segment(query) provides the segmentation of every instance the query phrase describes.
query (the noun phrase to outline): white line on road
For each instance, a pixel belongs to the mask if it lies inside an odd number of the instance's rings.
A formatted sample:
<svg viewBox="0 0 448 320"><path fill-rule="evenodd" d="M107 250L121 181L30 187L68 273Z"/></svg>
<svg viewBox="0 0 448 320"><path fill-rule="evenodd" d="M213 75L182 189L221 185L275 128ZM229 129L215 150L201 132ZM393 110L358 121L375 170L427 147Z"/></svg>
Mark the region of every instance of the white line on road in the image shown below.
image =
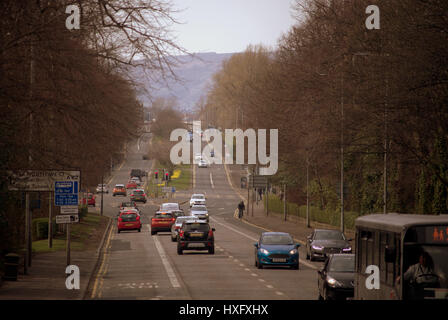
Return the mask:
<svg viewBox="0 0 448 320"><path fill-rule="evenodd" d="M180 285L172 267L165 253L165 251L156 236L153 237L155 245L161 258L166 271L173 288L180 288ZM150 227L148 224L148 228L150 229Z"/></svg>
<svg viewBox="0 0 448 320"><path fill-rule="evenodd" d="M210 180L212 188L213 189L214 189L213 178L212 179L212 174L210 171Z"/></svg>

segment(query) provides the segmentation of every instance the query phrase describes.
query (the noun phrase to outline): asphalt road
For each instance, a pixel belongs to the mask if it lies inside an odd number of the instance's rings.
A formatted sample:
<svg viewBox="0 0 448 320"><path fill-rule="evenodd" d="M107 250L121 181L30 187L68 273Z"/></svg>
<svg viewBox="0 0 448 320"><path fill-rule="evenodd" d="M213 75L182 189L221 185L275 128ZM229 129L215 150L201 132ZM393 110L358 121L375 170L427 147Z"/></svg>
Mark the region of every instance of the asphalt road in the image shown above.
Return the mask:
<svg viewBox="0 0 448 320"><path fill-rule="evenodd" d="M215 228L215 254L211 255L206 251L187 251L182 255L177 255L176 243L171 241L170 233L159 233L151 237L149 221L161 200L153 200L141 206L143 215L143 227L141 232L133 231L117 233L115 221L112 230L105 240L105 248L98 271L93 280L89 295L89 299L150 299L237 300L282 300L295 299L304 300L317 299L317 269L322 263L305 261L305 249L300 247L300 269L278 268L257 269L254 264L254 244L264 230L244 223L234 217L234 211L240 199L228 182L223 165L212 164L209 168L194 168L194 190L176 193L174 201L181 202L188 200L193 192L206 194L211 226ZM127 159L108 183L111 189L117 183L126 183L132 168L150 169L151 161L141 159L147 148L147 136L143 136L138 147L136 142L129 145ZM104 214L113 218L117 215L119 204L130 197L112 197L112 194L104 195ZM183 204L183 209L188 211L188 204Z"/></svg>

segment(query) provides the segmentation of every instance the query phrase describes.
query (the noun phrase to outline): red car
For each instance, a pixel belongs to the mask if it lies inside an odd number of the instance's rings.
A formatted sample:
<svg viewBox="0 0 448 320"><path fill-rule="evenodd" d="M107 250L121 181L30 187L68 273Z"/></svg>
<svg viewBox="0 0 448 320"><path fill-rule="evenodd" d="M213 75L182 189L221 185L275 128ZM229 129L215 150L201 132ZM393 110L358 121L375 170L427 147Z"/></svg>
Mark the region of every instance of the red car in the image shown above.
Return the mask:
<svg viewBox="0 0 448 320"><path fill-rule="evenodd" d="M174 223L176 219L171 213L160 212L156 212L156 213L151 219L151 235L157 234L157 232L171 232L171 227Z"/></svg>
<svg viewBox="0 0 448 320"><path fill-rule="evenodd" d="M142 224L140 219L140 215L134 210L132 210L127 211L123 211L119 213L117 225L118 233L119 233L124 230L138 230L138 232L141 232L141 228Z"/></svg>
<svg viewBox="0 0 448 320"><path fill-rule="evenodd" d="M95 207L96 204L95 195L91 193L88 193L87 200L87 205L89 206L91 205ZM86 205L86 198L83 198L82 200L82 204Z"/></svg>
<svg viewBox="0 0 448 320"><path fill-rule="evenodd" d="M126 189L136 189L138 187L136 182L132 180L128 181L128 182L126 186Z"/></svg>

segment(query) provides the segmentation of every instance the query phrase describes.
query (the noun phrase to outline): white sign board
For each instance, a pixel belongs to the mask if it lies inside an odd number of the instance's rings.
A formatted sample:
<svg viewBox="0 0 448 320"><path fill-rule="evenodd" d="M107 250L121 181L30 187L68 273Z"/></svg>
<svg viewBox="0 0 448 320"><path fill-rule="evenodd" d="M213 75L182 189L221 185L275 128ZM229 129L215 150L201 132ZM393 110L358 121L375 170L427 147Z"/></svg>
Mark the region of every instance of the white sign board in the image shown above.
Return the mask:
<svg viewBox="0 0 448 320"><path fill-rule="evenodd" d="M76 215L57 215L56 218L56 223L59 224L77 223L79 222L79 217L76 213Z"/></svg>
<svg viewBox="0 0 448 320"><path fill-rule="evenodd" d="M8 170L7 173L9 180L8 189L11 191L54 191L54 183L57 181L77 181L80 185L80 171L72 170L68 171L64 170Z"/></svg>
<svg viewBox="0 0 448 320"><path fill-rule="evenodd" d="M78 214L78 206L61 206L61 210L60 213L63 214Z"/></svg>

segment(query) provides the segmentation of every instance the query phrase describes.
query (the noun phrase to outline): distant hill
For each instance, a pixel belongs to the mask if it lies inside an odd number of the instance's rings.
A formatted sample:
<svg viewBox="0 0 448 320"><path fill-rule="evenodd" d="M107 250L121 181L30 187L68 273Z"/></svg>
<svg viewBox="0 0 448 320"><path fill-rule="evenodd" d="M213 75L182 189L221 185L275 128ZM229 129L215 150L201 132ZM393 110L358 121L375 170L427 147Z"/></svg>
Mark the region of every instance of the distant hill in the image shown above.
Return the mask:
<svg viewBox="0 0 448 320"><path fill-rule="evenodd" d="M233 53L218 54L213 52L208 53L197 53L195 57L185 56L177 56L178 63L172 70L181 81L176 81L173 79L168 79L166 83L159 81L159 83L151 83L152 88L151 90L149 80L144 78L144 70L141 68L136 68L133 73L136 80L143 84L144 88L149 91L153 99L160 97L168 98L173 97L177 98L180 109L192 110L202 95L206 96L207 87L211 82L213 74L221 69L223 61L231 57ZM139 92L138 97L145 106L151 106L151 101L147 93Z"/></svg>

